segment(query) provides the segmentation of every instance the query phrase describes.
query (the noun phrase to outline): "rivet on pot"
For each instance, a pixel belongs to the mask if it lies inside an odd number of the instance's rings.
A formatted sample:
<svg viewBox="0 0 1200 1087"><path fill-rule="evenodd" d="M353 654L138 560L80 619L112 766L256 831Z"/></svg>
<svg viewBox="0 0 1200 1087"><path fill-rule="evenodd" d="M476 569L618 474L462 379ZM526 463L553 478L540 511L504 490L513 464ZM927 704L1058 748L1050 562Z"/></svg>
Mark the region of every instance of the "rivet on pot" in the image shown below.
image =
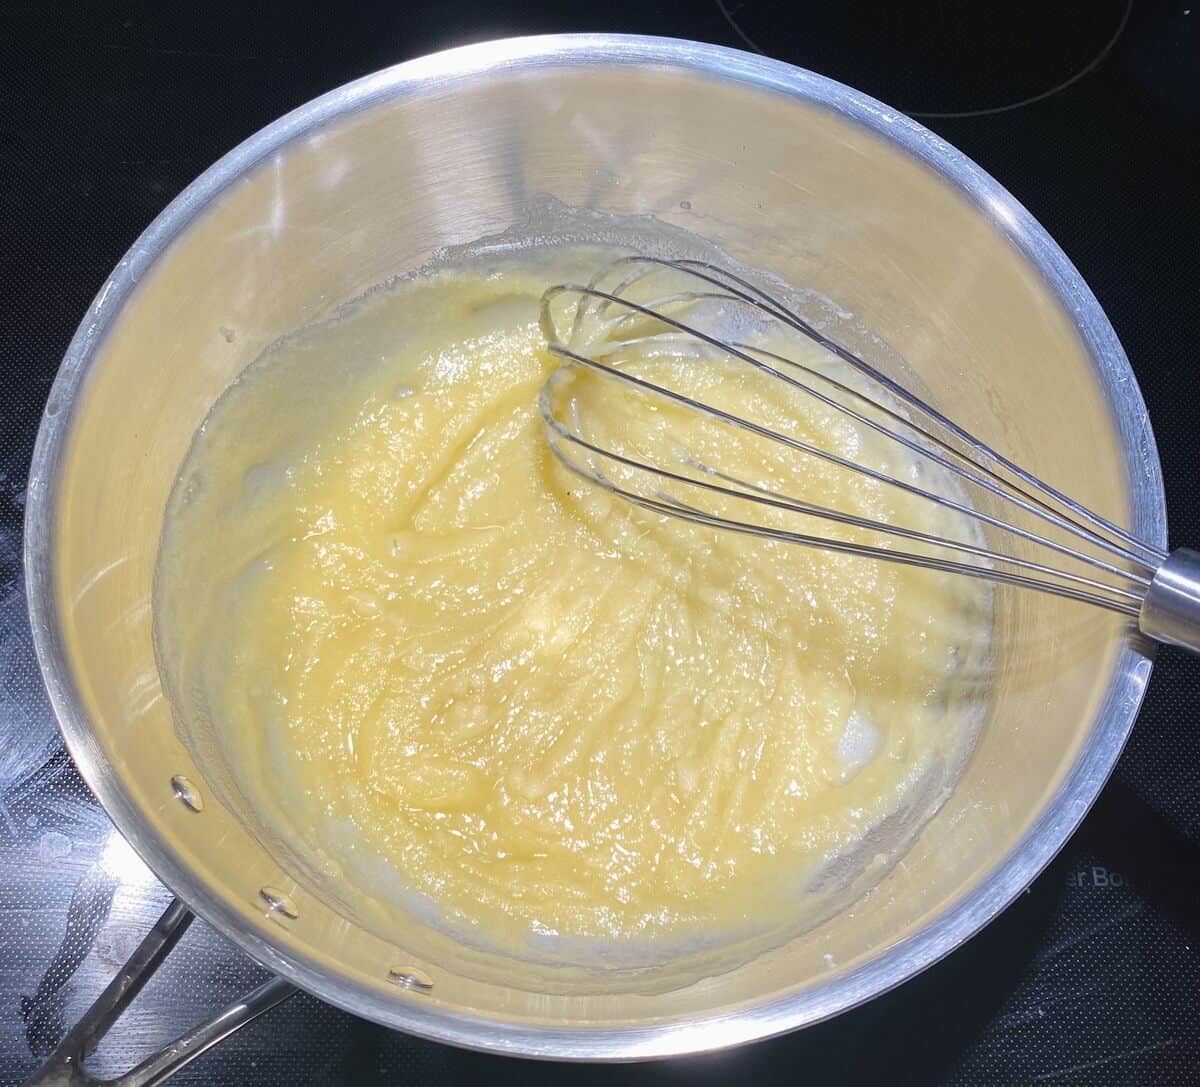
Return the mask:
<svg viewBox="0 0 1200 1087"><path fill-rule="evenodd" d="M184 806L197 813L202 812L204 807L203 800L199 792L189 779L182 775L177 775L171 778L171 785L174 795Z"/></svg>
<svg viewBox="0 0 1200 1087"><path fill-rule="evenodd" d="M410 966L389 968L388 979L398 986L412 991L425 992L432 990L434 984L432 979L422 971Z"/></svg>
<svg viewBox="0 0 1200 1087"><path fill-rule="evenodd" d="M298 917L298 912L291 899L280 891L270 886L263 886L259 892L260 896L267 905L271 912L293 920Z"/></svg>

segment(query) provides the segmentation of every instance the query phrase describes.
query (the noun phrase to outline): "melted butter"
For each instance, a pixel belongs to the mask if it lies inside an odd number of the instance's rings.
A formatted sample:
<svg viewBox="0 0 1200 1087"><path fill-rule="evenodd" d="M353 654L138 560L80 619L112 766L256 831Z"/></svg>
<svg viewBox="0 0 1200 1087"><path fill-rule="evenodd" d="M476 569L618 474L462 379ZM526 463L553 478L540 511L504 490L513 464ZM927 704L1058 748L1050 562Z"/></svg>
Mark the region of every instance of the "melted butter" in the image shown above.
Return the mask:
<svg viewBox="0 0 1200 1087"><path fill-rule="evenodd" d="M557 463L543 439L537 396L553 366L537 324L537 300L551 273L528 257L420 278L368 297L343 318L284 343L225 394L198 436L167 514L156 602L161 656L182 717L199 701L236 788L272 833L303 851L325 853L347 880L366 880L363 856L382 861L447 924L504 945L547 934L606 940L681 938L785 918L822 874L934 780L947 784L971 745L974 710L956 694L957 665L987 642L991 596L978 582L726 533L649 514L584 483ZM643 437L660 454L681 444L778 486L803 484L805 497L931 532L955 530L947 513L821 463L789 466L748 439L718 434L665 411ZM708 392L847 456L896 459L894 450L875 450L842 416L713 377ZM593 418L615 435L646 418L619 397ZM555 270L595 267L595 253L557 254Z"/></svg>

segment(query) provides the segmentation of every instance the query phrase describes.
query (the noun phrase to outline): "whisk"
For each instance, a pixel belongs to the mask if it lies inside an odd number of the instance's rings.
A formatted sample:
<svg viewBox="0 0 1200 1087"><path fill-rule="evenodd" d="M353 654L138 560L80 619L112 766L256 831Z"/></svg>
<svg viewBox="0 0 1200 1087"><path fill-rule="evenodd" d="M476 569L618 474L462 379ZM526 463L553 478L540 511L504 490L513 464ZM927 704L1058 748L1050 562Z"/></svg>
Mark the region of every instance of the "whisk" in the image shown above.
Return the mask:
<svg viewBox="0 0 1200 1087"><path fill-rule="evenodd" d="M542 389L540 408L549 445L564 465L591 483L655 513L744 534L974 577L1056 595L1121 613L1152 639L1200 652L1200 553L1186 548L1169 553L1148 544L1015 464L926 402L907 381L890 376L826 333L822 319L810 318L742 275L703 260L629 256L601 270L588 284L557 284L543 295L541 323L550 350L561 362ZM780 490L685 449L652 452L596 434L569 385L583 371L647 403L694 414L710 427L728 427L788 456L812 457L968 519L977 532L957 540L824 504L819 496ZM647 358L682 360L686 367L717 366L781 384L775 390L809 398L908 459L919 459L949 486L929 484L920 471L905 473L856 459L697 393L657 379L636 363ZM803 347L805 339L823 350L817 365L812 350L779 351L779 342ZM852 531L809 531L813 523ZM804 515L802 526L786 522L791 514Z"/></svg>

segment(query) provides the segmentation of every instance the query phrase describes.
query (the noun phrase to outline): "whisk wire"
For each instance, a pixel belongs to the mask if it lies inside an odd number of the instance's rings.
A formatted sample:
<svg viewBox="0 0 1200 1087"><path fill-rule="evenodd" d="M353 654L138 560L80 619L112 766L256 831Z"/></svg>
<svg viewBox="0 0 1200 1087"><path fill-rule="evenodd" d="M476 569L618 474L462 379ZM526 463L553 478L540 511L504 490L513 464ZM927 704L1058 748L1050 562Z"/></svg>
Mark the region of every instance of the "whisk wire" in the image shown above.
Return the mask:
<svg viewBox="0 0 1200 1087"><path fill-rule="evenodd" d="M1147 586L1151 580L997 518L947 497L920 488L807 443L800 442L788 436L679 393L640 379L627 371L600 363L596 357L583 356L552 342L549 349L557 355L703 413L729 425L738 426L767 438L882 482L1048 548L1070 558ZM650 316L804 392L896 442L1010 503L1151 572L1153 568L1144 560L1053 511L1038 508L995 483L979 477L943 457L786 374L759 361L733 345L666 314L654 305L644 305L594 287L566 285L551 291L570 291L602 300L604 304L619 304L638 314ZM864 397L883 412L889 409ZM893 413L888 413L907 425L914 425ZM624 347L643 341L626 341Z"/></svg>
<svg viewBox="0 0 1200 1087"><path fill-rule="evenodd" d="M817 517L851 527L880 532L903 539L929 544L975 556L992 563L1004 563L1019 568L1057 577L1067 582L1110 593L1117 599L1111 601L1089 593L1088 598L1093 602L1117 605L1123 600L1136 611L1140 594L1111 586L1103 582L964 541L956 541L792 498L726 474L696 461L691 462L695 468L733 485L728 487L672 471L600 446L570 430L557 420L549 411L549 429L559 438L604 459L667 481L697 488L726 497L754 502L777 509ZM601 471L593 475L579 469L552 438L551 445L560 459L570 467L615 493L644 505L638 492L623 488ZM656 491L660 500L700 517L710 517L722 524L743 526L747 532L754 528L750 523L716 518L661 491ZM793 541L801 538L802 534L780 530L779 538ZM880 547L879 552L893 558L907 554ZM907 555L916 564L923 564L927 556ZM761 535L773 535L775 531L764 526ZM552 396L552 383L543 395Z"/></svg>
<svg viewBox="0 0 1200 1087"><path fill-rule="evenodd" d="M654 314L665 323L726 350L736 358L745 360L744 352L771 359L823 382L843 395L868 405L898 425L909 429L957 461L953 464L917 443L884 429L881 425L807 385L793 381L794 385L825 404L890 437L922 456L930 458L961 477L989 490L993 494L1076 534L1149 571L1154 571L1156 564L1114 544L1055 510L1041 498L1024 490L985 465L976 464L967 455L944 439L851 387L813 368L758 346L741 343L728 344L706 337L700 330L668 318L663 311L668 306L680 302L693 302L707 299L743 302L758 307L758 303L743 296L717 292L682 291L657 298L645 306L635 305L622 298L627 311L608 322L611 329L645 314ZM598 299L597 313L605 312L622 289L653 273L655 266L630 274L610 294L597 290L602 274L594 278L582 292ZM667 334L659 334L617 341L599 353L608 354L621 349L667 339ZM580 326L583 316L582 308L576 313L576 331ZM975 472L993 480L990 485Z"/></svg>
<svg viewBox="0 0 1200 1087"><path fill-rule="evenodd" d="M793 512L822 517L831 521L965 553L1059 577L1066 581L1101 589L1135 603L1140 595L1084 576L978 546L866 518L784 496L730 476L697 462L691 462L700 470L713 474L740 488L735 490L679 474L601 447L562 426L547 405L542 414L553 431L574 444L615 463L679 483ZM1144 579L998 520L947 497L923 489L804 442L789 437L606 364L560 347L554 353L604 376L635 385L646 392L683 405L726 424L736 426L780 442L800 452L816 456L960 513L1069 555L1089 560L1104 570L1140 582ZM628 497L634 494L604 478L609 489ZM885 549L887 555L899 554Z"/></svg>
<svg viewBox="0 0 1200 1087"><path fill-rule="evenodd" d="M540 404L551 449L570 470L645 509L700 524L761 537L986 579L1076 599L1134 617L1165 555L1005 458L905 387L829 337L766 291L735 273L703 261L630 256L597 273L587 285L561 284L543 295L542 323L551 352L565 363L544 385ZM953 539L810 502L727 472L687 453L680 458L680 471L597 443L585 436L575 401L568 424L556 415L556 394L574 366L801 454L814 457L953 512L991 529L1125 582L1125 586L969 541ZM954 477L1104 553L1101 557L897 476L651 380L627 367L636 351L701 358L694 345L703 345L784 384L946 471ZM816 343L884 392L880 399L805 363L764 346L721 338L676 314L707 301L744 305ZM663 486L815 518L968 557L973 561L816 534L717 513L685 502ZM661 270L672 270L716 289L669 289L643 303L623 293ZM551 305L563 293L577 296L567 347L559 336ZM615 480L604 464L655 481L651 494ZM654 322L652 333L620 337L617 332L645 317ZM611 290L602 287L615 274L620 278ZM921 421L906 416L904 408L912 408Z"/></svg>
<svg viewBox="0 0 1200 1087"><path fill-rule="evenodd" d="M676 500L650 497L621 487L586 471L564 454L551 438L551 447L565 466L586 480L595 483L648 511L685 520L702 525L803 546L957 574L1035 590L1101 607L1135 619L1139 613L1139 606L1045 580L996 569L988 569L972 564L895 550L729 519L706 513ZM592 445L593 451L602 452Z"/></svg>
<svg viewBox="0 0 1200 1087"><path fill-rule="evenodd" d="M1153 559L1149 569L1157 568L1167 552L1147 544L1111 521L1059 491L1005 457L926 402L901 383L895 381L857 355L828 337L798 314L757 285L730 271L705 261L635 256L622 259L616 263L646 263L688 274L725 290L776 318L812 340L971 447L974 452L985 457L1017 477L1025 484L1064 506L1079 517Z"/></svg>

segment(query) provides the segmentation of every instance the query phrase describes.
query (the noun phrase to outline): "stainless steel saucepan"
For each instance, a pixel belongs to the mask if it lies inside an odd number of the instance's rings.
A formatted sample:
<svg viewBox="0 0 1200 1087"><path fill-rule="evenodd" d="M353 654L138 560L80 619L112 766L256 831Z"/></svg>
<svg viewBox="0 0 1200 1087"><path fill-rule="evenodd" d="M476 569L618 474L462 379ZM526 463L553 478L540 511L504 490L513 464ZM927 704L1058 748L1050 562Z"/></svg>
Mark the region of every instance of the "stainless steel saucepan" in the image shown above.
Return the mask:
<svg viewBox="0 0 1200 1087"><path fill-rule="evenodd" d="M687 1053L765 1037L824 1019L899 984L962 943L1011 901L1063 845L1107 779L1131 727L1150 672L1149 650L1123 620L1041 594L999 591L994 685L982 737L957 789L899 866L865 899L816 930L709 977L676 965L614 975L507 960L412 922L381 929L259 839L215 796L195 755L178 740L158 678L151 635L151 584L165 500L195 429L227 384L273 340L334 312L341 303L451 244L466 242L518 222L538 194L608 212L651 214L711 238L736 260L824 292L899 352L957 421L1049 482L1158 546L1166 542L1160 469L1142 398L1108 320L1070 262L1028 213L991 178L934 135L895 111L832 81L761 57L684 41L598 35L521 39L479 44L406 63L341 88L291 113L238 147L185 190L135 243L101 290L69 349L45 410L28 490L26 561L33 630L42 671L72 757L114 822L158 876L198 913L271 970L327 1001L383 1024L441 1041L514 1055L605 1060Z"/></svg>

